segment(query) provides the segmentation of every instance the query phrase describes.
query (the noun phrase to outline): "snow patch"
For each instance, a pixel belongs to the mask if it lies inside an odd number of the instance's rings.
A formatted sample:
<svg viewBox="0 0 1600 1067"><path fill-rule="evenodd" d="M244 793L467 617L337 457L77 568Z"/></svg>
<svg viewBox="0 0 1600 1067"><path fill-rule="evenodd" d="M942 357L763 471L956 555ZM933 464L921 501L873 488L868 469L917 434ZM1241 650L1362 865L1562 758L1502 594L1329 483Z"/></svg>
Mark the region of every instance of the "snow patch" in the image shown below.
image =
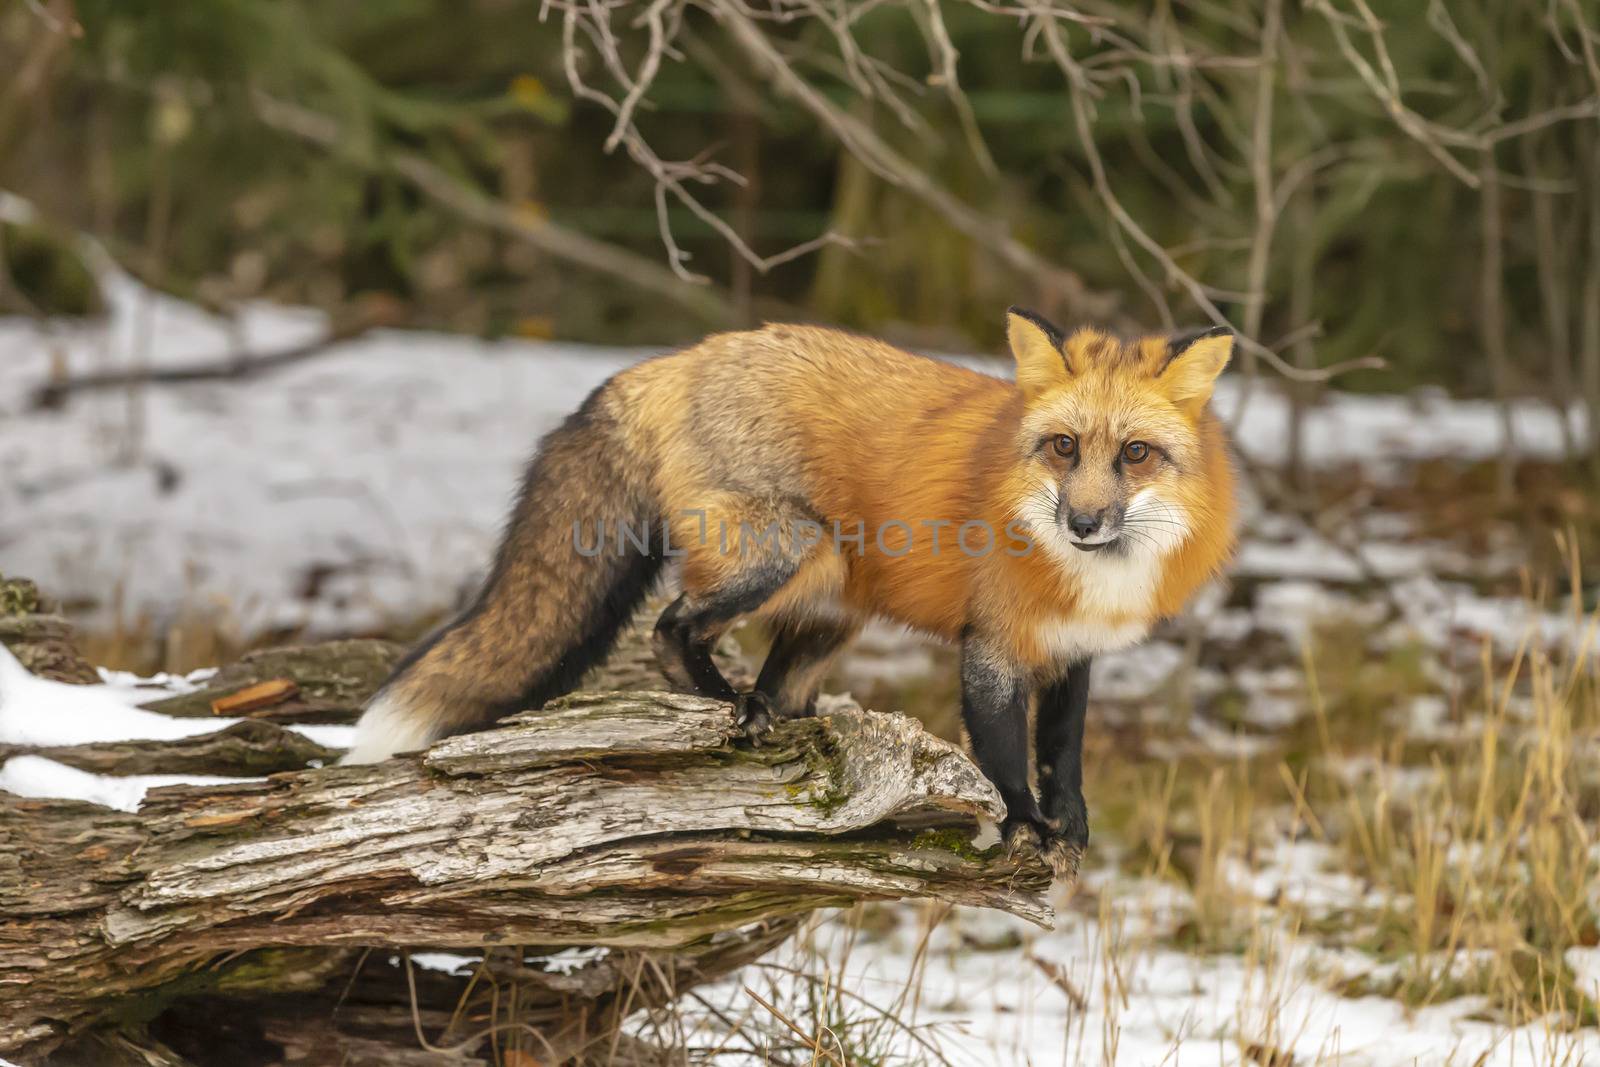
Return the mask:
<svg viewBox="0 0 1600 1067"><path fill-rule="evenodd" d="M115 777L90 773L38 756L25 755L11 758L0 766L0 791L23 797L79 800L129 813L138 811L149 789L174 785L220 785L256 781L261 779L192 775L139 775Z"/></svg>
<svg viewBox="0 0 1600 1067"><path fill-rule="evenodd" d="M440 972L457 977L468 976L482 962L483 956L464 955L442 952L421 952L411 954L410 959L413 964L423 969ZM399 957L391 957L391 964L399 964Z"/></svg>
<svg viewBox="0 0 1600 1067"><path fill-rule="evenodd" d="M611 949L606 946L580 947L566 947L550 955L524 957L524 963L541 967L545 972L570 975L610 955Z"/></svg>
<svg viewBox="0 0 1600 1067"><path fill-rule="evenodd" d="M0 745L60 746L104 742L140 740L171 740L214 732L238 721L233 719L171 717L135 708L130 698L152 700L150 689L123 683L96 686L71 685L35 676L28 672L8 649L0 644Z"/></svg>
<svg viewBox="0 0 1600 1067"><path fill-rule="evenodd" d="M209 734L237 724L241 719L214 717L173 717L141 709L135 705L169 694L189 692L214 672L200 671L183 676L163 675L145 678L123 672L100 672L106 682L100 685L71 685L31 675L5 646L0 644L0 745L51 747L135 741L169 741ZM216 785L258 780L220 776L188 775L109 776L90 773L35 755L20 755L0 763L0 791L26 797L81 800L122 811L138 811L148 789L171 785ZM346 725L291 724L287 728L327 747L347 748L354 728Z"/></svg>

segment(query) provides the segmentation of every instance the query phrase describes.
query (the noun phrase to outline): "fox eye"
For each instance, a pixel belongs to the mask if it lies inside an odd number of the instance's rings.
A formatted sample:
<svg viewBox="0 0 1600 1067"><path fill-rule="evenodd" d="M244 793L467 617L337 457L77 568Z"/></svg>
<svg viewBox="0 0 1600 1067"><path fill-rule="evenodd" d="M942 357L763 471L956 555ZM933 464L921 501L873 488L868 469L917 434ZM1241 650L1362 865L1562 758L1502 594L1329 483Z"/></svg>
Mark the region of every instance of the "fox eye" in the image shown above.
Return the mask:
<svg viewBox="0 0 1600 1067"><path fill-rule="evenodd" d="M1133 464L1140 464L1148 457L1149 447L1144 441L1130 441L1123 447L1123 457L1126 462Z"/></svg>
<svg viewBox="0 0 1600 1067"><path fill-rule="evenodd" d="M1075 455L1077 451L1077 443L1074 437L1063 434L1055 437L1053 443L1054 451L1062 457L1069 458Z"/></svg>

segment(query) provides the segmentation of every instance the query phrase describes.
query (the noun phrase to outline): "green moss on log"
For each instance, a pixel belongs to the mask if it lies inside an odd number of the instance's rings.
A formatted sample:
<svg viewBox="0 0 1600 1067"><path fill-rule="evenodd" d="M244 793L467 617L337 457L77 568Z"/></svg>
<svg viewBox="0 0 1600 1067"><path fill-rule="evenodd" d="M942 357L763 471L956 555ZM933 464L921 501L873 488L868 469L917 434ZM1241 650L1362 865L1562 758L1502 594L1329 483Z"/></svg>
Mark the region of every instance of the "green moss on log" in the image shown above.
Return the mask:
<svg viewBox="0 0 1600 1067"><path fill-rule="evenodd" d="M41 599L36 583L24 578L7 578L0 574L0 616L11 617L41 613L43 611Z"/></svg>

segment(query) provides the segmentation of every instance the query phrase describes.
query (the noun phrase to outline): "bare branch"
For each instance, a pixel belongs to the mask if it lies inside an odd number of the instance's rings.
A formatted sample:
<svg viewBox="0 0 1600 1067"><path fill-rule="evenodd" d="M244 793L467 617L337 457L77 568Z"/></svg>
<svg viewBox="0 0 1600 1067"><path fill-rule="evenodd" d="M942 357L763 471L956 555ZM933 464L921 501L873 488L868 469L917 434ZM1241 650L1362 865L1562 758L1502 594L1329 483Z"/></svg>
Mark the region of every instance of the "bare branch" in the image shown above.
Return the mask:
<svg viewBox="0 0 1600 1067"><path fill-rule="evenodd" d="M642 62L639 76L635 79L622 103L618 108L615 124L604 145L604 150L608 153L613 151L631 125L633 112L651 86L658 71L666 42L662 12L676 0L652 0L642 17L650 32L650 45Z"/></svg>
<svg viewBox="0 0 1600 1067"><path fill-rule="evenodd" d="M678 243L671 229L671 203L676 202L708 226L748 264L762 273L825 245L855 246L851 238L831 231L770 257L757 253L742 235L689 189L689 184L710 186L725 181L743 185L745 178L727 167L704 158L675 162L661 159L644 137L634 118L681 26L682 0L653 0L640 19L649 31L639 76L631 77L622 61L619 44L610 22L611 11L596 0L552 0L547 6L562 13L562 63L574 95L602 106L615 117L606 145L607 152L620 143L632 159L656 180L654 199L659 229L671 272L684 284L709 284L709 278L684 266L691 256ZM588 83L581 74L583 52L578 43L580 34L599 54L604 65L625 91L621 101Z"/></svg>
<svg viewBox="0 0 1600 1067"><path fill-rule="evenodd" d="M689 286L654 261L618 247L601 242L544 218L515 210L460 180L419 155L398 153L387 158L387 165L432 199L465 218L524 241L549 255L667 298L703 320L719 324L735 321L735 311L724 297L707 287ZM269 126L336 152L344 142L338 122L328 117L258 92L253 96L257 114Z"/></svg>
<svg viewBox="0 0 1600 1067"><path fill-rule="evenodd" d="M338 344L357 338L375 327L396 321L395 306L386 302L375 302L366 306L357 318L313 340L264 353L231 352L218 358L174 366L153 367L141 365L123 369L108 369L76 377L49 382L37 389L31 401L35 409L58 407L72 394L148 385L171 385L220 380L242 380L311 360L333 351Z"/></svg>
<svg viewBox="0 0 1600 1067"><path fill-rule="evenodd" d="M1272 164L1272 139L1273 107L1276 94L1276 69L1281 28L1282 0L1266 0L1261 35L1260 64L1257 73L1257 90L1250 159L1256 216L1255 231L1247 268L1246 297L1242 321L1243 331L1247 336L1255 337L1260 333L1265 305L1267 272L1278 215Z"/></svg>
<svg viewBox="0 0 1600 1067"><path fill-rule="evenodd" d="M790 68L773 44L733 0L708 0L709 7L759 69L765 70L784 94L794 99L840 139L841 143L874 174L922 199L958 230L1001 258L1008 265L1035 278L1061 298L1074 314L1089 318L1108 318L1115 304L1111 297L1089 291L1078 275L1044 259L1007 233L1003 225L956 197L921 169L914 166L891 148L868 125L842 111Z"/></svg>
<svg viewBox="0 0 1600 1067"><path fill-rule="evenodd" d="M930 39L931 52L938 69L937 80L957 114L969 149L985 173L993 179L999 176L998 168L983 138L970 102L961 88L957 66L958 55L945 24L938 0L926 0L919 10L925 17L920 21Z"/></svg>
<svg viewBox="0 0 1600 1067"><path fill-rule="evenodd" d="M1087 79L1067 48L1057 25L1040 2L1041 17L1034 22L1051 56L1067 80L1069 91L1068 95L1080 144L1089 162L1095 188L1113 219L1147 253L1160 263L1171 281L1187 292L1193 302L1216 323L1225 325L1228 321L1211 298L1205 286L1180 267L1167 251L1135 221L1117 197L1107 177L1103 160L1095 143L1086 96ZM1285 377L1299 381L1321 381L1350 370L1383 366L1382 361L1373 357L1364 357L1321 369L1303 369L1292 365L1250 336L1241 336L1237 344L1259 356Z"/></svg>
<svg viewBox="0 0 1600 1067"><path fill-rule="evenodd" d="M1480 183L1478 176L1458 160L1442 143L1439 128L1405 106L1401 99L1399 85L1386 51L1382 47L1381 32L1369 9L1367 25L1378 48L1387 77L1382 77L1354 45L1349 33L1349 18L1335 12L1328 0L1308 0L1308 7L1322 14L1333 32L1338 48L1398 126L1444 166L1446 170L1464 184L1477 190Z"/></svg>

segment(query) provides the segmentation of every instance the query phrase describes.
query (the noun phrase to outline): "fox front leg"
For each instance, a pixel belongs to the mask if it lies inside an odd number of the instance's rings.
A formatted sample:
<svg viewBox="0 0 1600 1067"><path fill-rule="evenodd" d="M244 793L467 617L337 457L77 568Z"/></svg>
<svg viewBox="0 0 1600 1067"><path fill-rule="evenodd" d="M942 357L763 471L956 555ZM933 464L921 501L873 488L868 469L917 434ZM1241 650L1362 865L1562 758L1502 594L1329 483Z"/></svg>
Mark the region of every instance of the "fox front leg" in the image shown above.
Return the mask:
<svg viewBox="0 0 1600 1067"><path fill-rule="evenodd" d="M1039 698L1036 727L1036 755L1043 810L1059 833L1047 855L1058 872L1074 873L1088 843L1088 814L1082 791L1082 748L1088 697L1091 660L1085 659L1070 666L1065 676L1045 688Z"/></svg>
<svg viewBox="0 0 1600 1067"><path fill-rule="evenodd" d="M740 693L729 683L713 659L713 648L728 624L740 614L759 606L760 600L728 598L696 600L685 593L671 603L657 620L653 635L653 645L658 663L663 673L675 686L734 704L736 726L752 740L759 740L771 727L771 716L766 697L760 693Z"/></svg>
<svg viewBox="0 0 1600 1067"><path fill-rule="evenodd" d="M979 637L969 635L963 639L961 662L963 720L975 761L998 791L1008 811L1001 831L1008 850L1017 848L1030 835L1042 846L1052 833L1048 823L1029 786L1027 720L1030 691L1025 674Z"/></svg>

